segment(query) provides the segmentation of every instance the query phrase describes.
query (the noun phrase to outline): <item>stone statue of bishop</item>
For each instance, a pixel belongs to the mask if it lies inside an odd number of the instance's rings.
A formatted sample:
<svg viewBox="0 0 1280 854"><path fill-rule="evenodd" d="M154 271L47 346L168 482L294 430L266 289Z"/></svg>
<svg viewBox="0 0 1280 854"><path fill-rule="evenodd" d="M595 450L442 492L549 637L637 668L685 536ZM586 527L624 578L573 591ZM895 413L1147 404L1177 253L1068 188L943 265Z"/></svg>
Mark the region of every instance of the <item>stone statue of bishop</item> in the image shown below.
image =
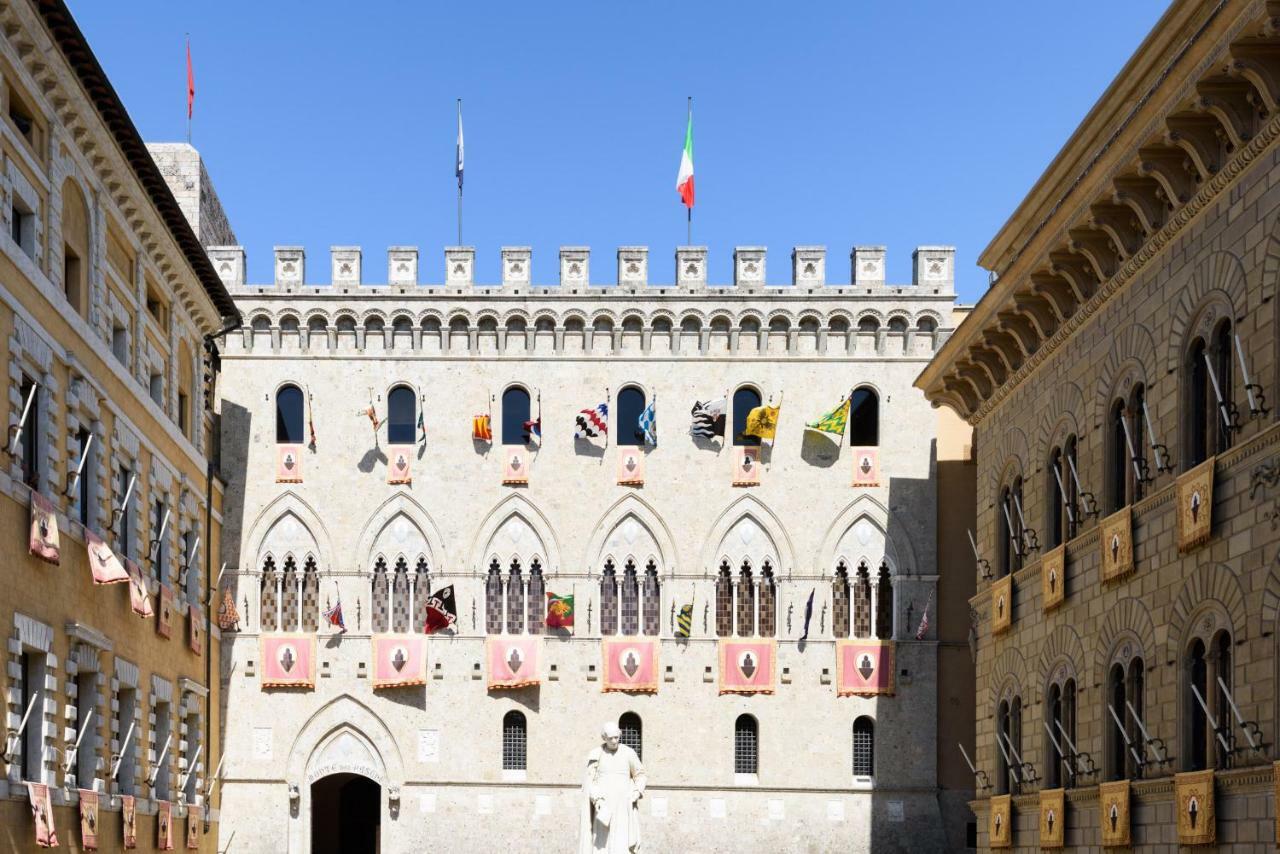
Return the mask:
<svg viewBox="0 0 1280 854"><path fill-rule="evenodd" d="M635 751L620 742L620 730L615 722L604 723L601 731L602 745L589 753L583 789L579 854L639 854L641 847L638 803L644 792L646 781L644 770Z"/></svg>

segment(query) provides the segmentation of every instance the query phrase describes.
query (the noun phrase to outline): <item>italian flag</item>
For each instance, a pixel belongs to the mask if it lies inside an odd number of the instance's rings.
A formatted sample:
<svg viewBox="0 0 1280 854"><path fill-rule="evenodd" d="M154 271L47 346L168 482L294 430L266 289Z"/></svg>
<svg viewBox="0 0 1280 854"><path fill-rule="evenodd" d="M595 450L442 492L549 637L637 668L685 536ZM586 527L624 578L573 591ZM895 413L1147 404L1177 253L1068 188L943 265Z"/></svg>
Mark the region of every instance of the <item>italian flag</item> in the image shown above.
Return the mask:
<svg viewBox="0 0 1280 854"><path fill-rule="evenodd" d="M690 110L685 141L678 173L676 188L685 206L690 209L695 205L693 154L692 117Z"/></svg>

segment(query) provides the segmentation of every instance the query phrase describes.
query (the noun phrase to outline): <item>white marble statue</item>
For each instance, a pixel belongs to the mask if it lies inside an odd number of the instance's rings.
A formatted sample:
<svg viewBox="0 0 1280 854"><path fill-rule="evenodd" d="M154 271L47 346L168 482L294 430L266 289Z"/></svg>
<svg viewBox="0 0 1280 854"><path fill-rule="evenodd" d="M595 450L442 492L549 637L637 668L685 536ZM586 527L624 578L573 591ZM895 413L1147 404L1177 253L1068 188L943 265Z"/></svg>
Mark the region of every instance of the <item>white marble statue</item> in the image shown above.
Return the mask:
<svg viewBox="0 0 1280 854"><path fill-rule="evenodd" d="M620 730L615 722L604 723L601 731L602 745L590 751L583 788L579 854L639 854L641 848L638 802L643 795L646 782L644 770L635 751L620 742Z"/></svg>

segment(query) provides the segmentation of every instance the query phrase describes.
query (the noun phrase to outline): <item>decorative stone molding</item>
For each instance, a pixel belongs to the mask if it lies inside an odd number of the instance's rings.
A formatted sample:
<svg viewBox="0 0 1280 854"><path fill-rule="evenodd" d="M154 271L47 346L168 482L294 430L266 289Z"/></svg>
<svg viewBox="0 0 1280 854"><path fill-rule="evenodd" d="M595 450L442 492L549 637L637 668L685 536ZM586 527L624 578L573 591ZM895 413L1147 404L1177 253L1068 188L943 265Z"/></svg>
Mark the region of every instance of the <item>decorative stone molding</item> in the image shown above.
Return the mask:
<svg viewBox="0 0 1280 854"><path fill-rule="evenodd" d="M418 275L418 247L406 246L393 246L388 248L388 284L395 286L416 286Z"/></svg>
<svg viewBox="0 0 1280 854"><path fill-rule="evenodd" d="M471 287L474 283L475 259L475 247L454 246L445 248L445 279L446 285L456 287ZM504 284L507 270L506 253L504 249L503 258ZM527 262L524 269L527 275Z"/></svg>
<svg viewBox="0 0 1280 854"><path fill-rule="evenodd" d="M954 286L954 272L955 246L920 246L913 253L913 284L917 286L933 287L950 291Z"/></svg>
<svg viewBox="0 0 1280 854"><path fill-rule="evenodd" d="M825 286L825 260L826 250L825 246L798 246L793 249L792 256L792 283L797 286L818 287Z"/></svg>
<svg viewBox="0 0 1280 854"><path fill-rule="evenodd" d="M765 282L766 263L766 248L762 246L739 246L734 249L734 285L741 287L763 286Z"/></svg>
<svg viewBox="0 0 1280 854"><path fill-rule="evenodd" d="M884 286L886 279L886 246L855 246L851 253L851 282L856 286Z"/></svg>
<svg viewBox="0 0 1280 854"><path fill-rule="evenodd" d="M113 652L113 642L101 632L80 622L67 622L64 627L65 633L72 639L104 652Z"/></svg>
<svg viewBox="0 0 1280 854"><path fill-rule="evenodd" d="M215 270L225 285L230 286L240 286L245 284L246 278L246 254L243 246L209 246L206 250Z"/></svg>
<svg viewBox="0 0 1280 854"><path fill-rule="evenodd" d="M528 286L531 280L531 248L527 246L505 246L501 248L502 268L502 287L509 287Z"/></svg>
<svg viewBox="0 0 1280 854"><path fill-rule="evenodd" d="M362 252L360 246L331 246L331 283L335 285L352 285L357 286L361 284L361 272Z"/></svg>
<svg viewBox="0 0 1280 854"><path fill-rule="evenodd" d="M707 275L707 246L683 246L676 249L676 283L678 287L693 288L705 286L708 280Z"/></svg>
<svg viewBox="0 0 1280 854"><path fill-rule="evenodd" d="M590 282L589 268L590 256L590 247L576 246L563 246L560 250L560 286L565 287L587 287Z"/></svg>
<svg viewBox="0 0 1280 854"><path fill-rule="evenodd" d="M648 246L622 246L617 249L617 282L619 286L644 287L648 284Z"/></svg>
<svg viewBox="0 0 1280 854"><path fill-rule="evenodd" d="M277 286L301 286L305 281L305 249L300 246L275 246L274 251L275 258L274 267L275 272L274 281Z"/></svg>

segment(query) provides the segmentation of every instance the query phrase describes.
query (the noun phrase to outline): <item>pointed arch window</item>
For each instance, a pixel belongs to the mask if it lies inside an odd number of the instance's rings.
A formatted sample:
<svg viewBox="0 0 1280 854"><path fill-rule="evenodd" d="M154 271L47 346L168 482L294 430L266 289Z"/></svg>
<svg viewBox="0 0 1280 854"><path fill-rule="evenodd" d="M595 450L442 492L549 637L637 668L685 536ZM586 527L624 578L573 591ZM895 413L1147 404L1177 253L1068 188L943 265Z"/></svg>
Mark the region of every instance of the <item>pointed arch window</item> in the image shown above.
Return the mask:
<svg viewBox="0 0 1280 854"><path fill-rule="evenodd" d="M401 385L393 388L388 394L387 423L387 440L389 444L413 444L416 439L417 402L414 390L407 386Z"/></svg>
<svg viewBox="0 0 1280 854"><path fill-rule="evenodd" d="M279 626L278 615L278 575L276 565L272 556L268 555L264 560L260 586L260 603L259 624L262 631L266 632L278 630Z"/></svg>
<svg viewBox="0 0 1280 854"><path fill-rule="evenodd" d="M750 411L762 405L762 395L756 388L749 386L743 386L735 391L733 397L733 445L738 446L745 446L752 447L760 445L761 440L755 436L748 436L743 434L747 424L747 419Z"/></svg>
<svg viewBox="0 0 1280 854"><path fill-rule="evenodd" d="M643 634L650 636L656 636L660 634L661 590L657 564L651 558L646 564L643 582L642 596L643 618Z"/></svg>
<svg viewBox="0 0 1280 854"><path fill-rule="evenodd" d="M411 591L413 595L413 615L412 630L421 632L425 627L427 616L427 604L431 593L430 570L429 564L425 557L420 556L416 563Z"/></svg>
<svg viewBox="0 0 1280 854"><path fill-rule="evenodd" d="M866 387L861 387L854 390L850 402L849 429L850 445L856 447L879 446L878 424L879 420L879 407L878 396L874 390Z"/></svg>
<svg viewBox="0 0 1280 854"><path fill-rule="evenodd" d="M736 611L737 635L741 637L749 637L755 634L755 584L750 562L745 560L740 566L736 592Z"/></svg>
<svg viewBox="0 0 1280 854"><path fill-rule="evenodd" d="M876 615L876 638L884 640L893 639L894 615L894 587L890 570L887 563L882 563L879 568L877 576L875 609Z"/></svg>
<svg viewBox="0 0 1280 854"><path fill-rule="evenodd" d="M296 562L293 556L289 555L285 559L282 578L282 599L281 608L282 612L281 629L286 632L299 630L300 614L300 592L301 580L298 574Z"/></svg>
<svg viewBox="0 0 1280 854"><path fill-rule="evenodd" d="M869 716L858 716L853 725L852 758L852 772L854 776L868 778L874 776L874 722Z"/></svg>
<svg viewBox="0 0 1280 854"><path fill-rule="evenodd" d="M405 558L402 554L396 559L391 581L392 603L392 631L399 633L410 632L410 590L409 567Z"/></svg>
<svg viewBox="0 0 1280 854"><path fill-rule="evenodd" d="M618 591L618 580L616 576L616 569L612 559L606 559L602 572L600 586L601 607L600 616L601 634L605 636L611 636L618 634L619 614Z"/></svg>
<svg viewBox="0 0 1280 854"><path fill-rule="evenodd" d="M535 557L530 561L530 572L528 582L527 617L527 632L532 635L542 634L544 625L546 610L546 598L545 583L542 567L539 559Z"/></svg>
<svg viewBox="0 0 1280 854"><path fill-rule="evenodd" d="M621 733L620 738L620 743L626 745L636 752L638 758L643 759L643 735L642 722L640 716L633 712L625 712L619 718L618 725Z"/></svg>
<svg viewBox="0 0 1280 854"><path fill-rule="evenodd" d="M371 580L371 628L373 632L388 632L390 627L390 582L386 559L380 556L375 560Z"/></svg>
<svg viewBox="0 0 1280 854"><path fill-rule="evenodd" d="M633 560L628 559L624 566L621 588L621 634L630 636L639 634L639 583L637 569Z"/></svg>
<svg viewBox="0 0 1280 854"><path fill-rule="evenodd" d="M513 386L504 390L502 398L502 445L522 445L526 443L527 437L524 426L525 422L531 420L530 393L522 386Z"/></svg>
<svg viewBox="0 0 1280 854"><path fill-rule="evenodd" d="M849 572L845 561L841 560L837 563L832 585L832 629L834 638L847 638L850 634L850 587Z"/></svg>
<svg viewBox="0 0 1280 854"><path fill-rule="evenodd" d="M524 626L525 596L525 584L520 562L518 558L513 558L509 568L506 586L507 618L507 630L509 634L523 634Z"/></svg>
<svg viewBox="0 0 1280 854"><path fill-rule="evenodd" d="M308 555L304 562L301 589L301 618L302 630L306 632L314 632L318 630L319 624L319 580L317 564L313 556Z"/></svg>
<svg viewBox="0 0 1280 854"><path fill-rule="evenodd" d="M304 440L304 403L303 392L297 385L288 384L281 387L276 393L276 442L286 444L301 444Z"/></svg>
<svg viewBox="0 0 1280 854"><path fill-rule="evenodd" d="M776 588L772 564L767 559L762 563L761 576L757 586L757 634L761 637L774 637L776 633Z"/></svg>
<svg viewBox="0 0 1280 854"><path fill-rule="evenodd" d="M854 584L854 636L860 638L870 638L872 634L872 596L870 570L865 562L861 562L856 572Z"/></svg>
<svg viewBox="0 0 1280 854"><path fill-rule="evenodd" d="M727 637L733 635L733 584L732 573L728 560L723 560L720 566L716 581L715 597L716 636L721 637Z"/></svg>
<svg viewBox="0 0 1280 854"><path fill-rule="evenodd" d="M501 576L501 567L496 557L491 560L485 582L486 600L486 612L485 617L486 633L492 635L501 634L503 626L503 584Z"/></svg>
<svg viewBox="0 0 1280 854"><path fill-rule="evenodd" d="M617 403L616 441L619 446L643 446L645 443L643 431L640 426L640 418L646 406L646 396L643 390L635 386L627 386L618 391Z"/></svg>

